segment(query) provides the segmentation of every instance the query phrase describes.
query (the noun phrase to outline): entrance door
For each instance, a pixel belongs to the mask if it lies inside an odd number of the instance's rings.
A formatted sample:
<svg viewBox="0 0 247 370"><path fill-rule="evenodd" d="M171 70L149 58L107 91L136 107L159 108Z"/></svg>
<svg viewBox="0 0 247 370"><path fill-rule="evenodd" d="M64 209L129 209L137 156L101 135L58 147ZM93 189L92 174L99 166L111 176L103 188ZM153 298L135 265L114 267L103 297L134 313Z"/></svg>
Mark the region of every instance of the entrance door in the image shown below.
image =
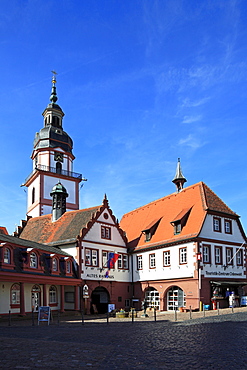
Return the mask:
<svg viewBox="0 0 247 370"><path fill-rule="evenodd" d="M39 286L38 285L34 285L36 286L33 286L31 296L31 305L34 312L37 312L40 305L40 300L41 290Z"/></svg>
<svg viewBox="0 0 247 370"><path fill-rule="evenodd" d="M109 298L109 294L107 290L103 287L97 287L92 293L91 297L92 311L94 313L107 313L108 309Z"/></svg>
<svg viewBox="0 0 247 370"><path fill-rule="evenodd" d="M179 307L185 307L186 303L185 299L185 295L182 289L176 286L174 286L168 291L167 296L167 310L178 310Z"/></svg>
<svg viewBox="0 0 247 370"><path fill-rule="evenodd" d="M152 288L148 288L145 293L145 300L147 304L147 307L151 307L152 308L156 307L157 310L160 310L160 297L159 293L156 289L151 287Z"/></svg>

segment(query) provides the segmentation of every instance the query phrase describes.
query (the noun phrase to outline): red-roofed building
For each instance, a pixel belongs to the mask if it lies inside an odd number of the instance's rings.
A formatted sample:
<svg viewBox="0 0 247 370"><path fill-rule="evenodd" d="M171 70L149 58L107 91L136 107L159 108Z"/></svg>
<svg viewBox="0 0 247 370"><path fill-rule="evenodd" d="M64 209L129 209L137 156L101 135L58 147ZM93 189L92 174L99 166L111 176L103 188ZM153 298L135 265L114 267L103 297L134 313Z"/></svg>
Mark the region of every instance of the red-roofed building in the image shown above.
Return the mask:
<svg viewBox="0 0 247 370"><path fill-rule="evenodd" d="M205 184L201 182L183 189L183 185L186 180L181 173L180 163L178 163L177 175L173 181L177 186L177 192L147 204L124 215L120 223L121 228L125 230L133 266L134 298L145 299L149 306L162 310L176 310L180 307L191 308L195 310L200 308L200 302L211 306L213 302L219 302L220 307L228 306L228 291L234 291L236 296L244 295L242 287L246 284L245 249L246 237L237 214L233 211ZM176 184L176 178L180 179Z"/></svg>

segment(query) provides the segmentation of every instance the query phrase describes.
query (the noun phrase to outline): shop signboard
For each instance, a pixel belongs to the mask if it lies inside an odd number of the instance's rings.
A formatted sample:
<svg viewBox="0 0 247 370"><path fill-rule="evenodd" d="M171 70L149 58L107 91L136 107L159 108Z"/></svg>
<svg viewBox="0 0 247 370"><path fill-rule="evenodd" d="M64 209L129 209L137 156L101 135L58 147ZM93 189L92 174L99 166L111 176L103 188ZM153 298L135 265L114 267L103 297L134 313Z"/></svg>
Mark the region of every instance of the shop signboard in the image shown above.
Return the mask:
<svg viewBox="0 0 247 370"><path fill-rule="evenodd" d="M50 320L50 307L48 306L40 306L38 312L38 326L40 322L47 322L49 326Z"/></svg>

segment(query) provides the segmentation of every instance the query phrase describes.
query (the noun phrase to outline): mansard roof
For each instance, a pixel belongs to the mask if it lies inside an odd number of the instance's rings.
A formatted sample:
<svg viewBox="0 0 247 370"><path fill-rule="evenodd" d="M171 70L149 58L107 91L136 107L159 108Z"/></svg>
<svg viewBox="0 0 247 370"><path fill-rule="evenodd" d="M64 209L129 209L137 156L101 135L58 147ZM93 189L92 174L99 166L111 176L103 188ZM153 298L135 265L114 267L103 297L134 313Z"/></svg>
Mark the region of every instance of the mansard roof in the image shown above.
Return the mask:
<svg viewBox="0 0 247 370"><path fill-rule="evenodd" d="M199 182L184 189L180 192L169 195L138 208L124 215L120 223L120 227L127 233L128 244L131 249L137 250L144 249L166 244L171 244L195 238L199 235L207 213L215 213L224 215L233 218L239 218L239 216L234 212L203 182ZM150 241L146 241L144 233L147 225L160 218L158 226ZM172 223L182 220L185 216L185 221L180 233L174 235L174 227Z"/></svg>

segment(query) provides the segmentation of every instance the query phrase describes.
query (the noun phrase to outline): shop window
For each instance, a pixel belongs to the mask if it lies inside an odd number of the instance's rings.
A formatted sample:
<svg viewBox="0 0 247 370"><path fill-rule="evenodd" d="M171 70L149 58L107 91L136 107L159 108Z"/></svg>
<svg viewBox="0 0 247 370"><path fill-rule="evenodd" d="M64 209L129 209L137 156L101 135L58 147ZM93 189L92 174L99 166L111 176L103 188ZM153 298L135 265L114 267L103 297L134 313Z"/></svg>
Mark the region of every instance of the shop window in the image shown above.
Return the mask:
<svg viewBox="0 0 247 370"><path fill-rule="evenodd" d="M34 269L38 267L38 258L36 254L37 253L31 252L30 255L30 262L29 264L30 268L34 268Z"/></svg>
<svg viewBox="0 0 247 370"><path fill-rule="evenodd" d="M4 251L4 255L3 262L6 264L10 264L11 262L11 252L9 248L5 248Z"/></svg>
<svg viewBox="0 0 247 370"><path fill-rule="evenodd" d="M156 267L155 253L153 253L149 255L149 268L151 269Z"/></svg>
<svg viewBox="0 0 247 370"><path fill-rule="evenodd" d="M183 247L185 248L180 248L179 251L179 264L186 264L187 262L187 247Z"/></svg>
<svg viewBox="0 0 247 370"><path fill-rule="evenodd" d="M227 234L232 234L232 221L230 220L224 220L225 232Z"/></svg>
<svg viewBox="0 0 247 370"><path fill-rule="evenodd" d="M203 245L203 263L206 264L210 264L211 262L211 246L209 245Z"/></svg>
<svg viewBox="0 0 247 370"><path fill-rule="evenodd" d="M11 296L10 298L11 308L13 308L20 305L20 285L16 283L11 286Z"/></svg>
<svg viewBox="0 0 247 370"><path fill-rule="evenodd" d="M168 251L164 251L163 254L163 266L166 267L170 266L170 250Z"/></svg>
<svg viewBox="0 0 247 370"><path fill-rule="evenodd" d="M218 246L215 246L215 264L218 265L222 264L222 247Z"/></svg>
<svg viewBox="0 0 247 370"><path fill-rule="evenodd" d="M143 264L142 255L138 255L137 258L137 270L142 270L143 268Z"/></svg>
<svg viewBox="0 0 247 370"><path fill-rule="evenodd" d="M213 230L216 232L221 232L221 219L217 217L213 217Z"/></svg>
<svg viewBox="0 0 247 370"><path fill-rule="evenodd" d="M57 304L57 288L55 286L51 286L49 289L49 304Z"/></svg>
<svg viewBox="0 0 247 370"><path fill-rule="evenodd" d="M111 240L111 229L110 227L102 226L101 227L101 238L104 239Z"/></svg>
<svg viewBox="0 0 247 370"><path fill-rule="evenodd" d="M147 307L151 308L155 308L154 307L158 310L160 310L160 297L159 292L155 289L151 287L150 289L149 287L145 293L145 300L147 304Z"/></svg>

